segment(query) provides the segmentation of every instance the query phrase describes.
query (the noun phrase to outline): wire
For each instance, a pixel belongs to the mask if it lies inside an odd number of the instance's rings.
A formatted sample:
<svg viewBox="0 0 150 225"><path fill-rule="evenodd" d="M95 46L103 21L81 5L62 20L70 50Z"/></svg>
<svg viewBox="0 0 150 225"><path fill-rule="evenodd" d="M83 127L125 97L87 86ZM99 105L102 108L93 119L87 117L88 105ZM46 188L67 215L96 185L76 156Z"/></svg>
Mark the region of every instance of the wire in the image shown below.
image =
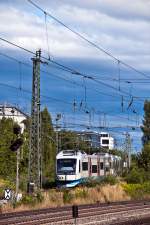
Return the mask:
<svg viewBox="0 0 150 225"><path fill-rule="evenodd" d="M52 99L50 100L61 102L65 104L72 105L72 104L73 103L69 102L63 100L48 96L44 95L41 95L41 97L48 99ZM5 83L0 83L0 86L4 86L10 88L17 89L15 90L19 90L21 89L17 87L12 85L9 85ZM32 94L32 91L27 90L22 88L21 91L27 93Z"/></svg>
<svg viewBox="0 0 150 225"><path fill-rule="evenodd" d="M95 78L93 79L94 78L90 75L81 74L81 73L76 71L69 68L66 71L72 74L74 74L82 76L83 78L87 78L88 79L93 80L108 87L114 88L113 89L118 91L118 89L117 89L112 86L96 80ZM8 43L12 45L14 45L14 46L26 51L35 55L35 53L31 51L20 46L6 40L2 38L0 38L2 41L6 41ZM55 99L50 97L45 96L46 98L53 99L55 101L63 102L62 101L62 100ZM150 98L148 97L140 97L134 96L134 98L142 98L146 99L144 98ZM43 57L41 58L43 58L47 60L48 60L47 58ZM62 65L58 63L57 63L57 65ZM58 69L63 69L64 71L64 68L60 68ZM11 59L12 59L12 57L8 57ZM68 68L68 67L65 66L65 68ZM28 65L26 64L24 63L24 65ZM2 54L5 55L6 57L6 54ZM71 104L72 106L72 103L68 103ZM131 98L131 93L130 96ZM23 91L25 91L24 89Z"/></svg>
<svg viewBox="0 0 150 225"><path fill-rule="evenodd" d="M78 32L74 30L62 22L58 19L48 12L47 12L38 5L32 1L30 0L26 0L30 3L35 7L41 11L45 14L46 13L47 15L58 23L60 24L73 33L94 47L104 53L110 57L114 60L118 62L118 61L123 65L131 69L137 73L150 78L150 76L138 70L132 66L119 59L107 51L105 50L101 47L88 39Z"/></svg>
<svg viewBox="0 0 150 225"><path fill-rule="evenodd" d="M55 77L58 79L60 79L70 83L77 86L84 87L85 87L84 83L83 85L78 83L74 81L69 80L63 77L59 76L55 74L55 75L47 71L42 70L40 71L50 76ZM0 51L0 55L1 55L20 64L21 62L21 64L26 66L32 68L32 65L28 63L23 63L25 62L16 59L16 58L9 56L8 55L1 52ZM105 96L109 96L114 98L118 98L118 96L113 95L100 91L95 88L94 89L89 87L86 87L86 89L93 90L98 93Z"/></svg>
<svg viewBox="0 0 150 225"><path fill-rule="evenodd" d="M120 92L120 93L123 93L131 97L131 94L127 92L120 90L120 91L116 88L111 85L107 84L103 82L101 82L93 77L93 76L86 74L84 74L73 69L69 67L63 65L51 59L50 62L51 62L61 67L59 68L67 71L65 72L68 72L72 74L78 75L85 78L92 80L102 85L110 88ZM31 54L35 54L34 55L36 54L30 50L27 49L11 42L5 39L0 37L0 41L1 40L7 43L23 50ZM132 95L133 98L136 98L139 99L143 97L135 96ZM42 58L49 61L50 60L45 57L41 56L41 58ZM121 94L119 95L122 96Z"/></svg>
<svg viewBox="0 0 150 225"><path fill-rule="evenodd" d="M84 85L82 85L74 81L73 82L69 80L64 78L65 77L61 77L55 74L55 75L49 72L42 70L40 71L44 73L45 73L51 76L56 77L59 79L61 79L68 82L81 87L85 86L84 87L86 86ZM1 52L0 51L0 55L1 55L10 59L11 60L12 60L20 64L20 63L24 65L32 68L32 65L28 63L25 63L21 61L16 59L16 58L9 56L8 55ZM99 93L105 95L116 98L119 96L116 96L106 93L100 91L95 88L94 89L87 87L86 88L86 89L90 89L94 90ZM84 78L88 78L91 76L83 76L83 80ZM101 83L99 80L96 82L100 82L102 85L102 81ZM108 85L103 83L105 85L105 86ZM116 87L115 90L117 90ZM126 97L125 95L124 97ZM112 89L112 86L111 87Z"/></svg>

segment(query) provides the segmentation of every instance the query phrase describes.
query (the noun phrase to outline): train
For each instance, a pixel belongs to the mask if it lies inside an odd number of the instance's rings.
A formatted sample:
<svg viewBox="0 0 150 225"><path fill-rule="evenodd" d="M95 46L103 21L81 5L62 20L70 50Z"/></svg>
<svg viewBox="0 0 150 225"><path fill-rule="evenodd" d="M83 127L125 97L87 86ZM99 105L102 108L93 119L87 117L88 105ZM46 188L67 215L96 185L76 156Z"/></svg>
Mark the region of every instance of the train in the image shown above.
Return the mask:
<svg viewBox="0 0 150 225"><path fill-rule="evenodd" d="M70 188L82 184L88 180L89 178L93 179L100 178L111 175L116 176L121 173L122 163L121 157L107 153L98 153L88 154L82 151L78 150L62 150L57 154L56 159L56 180L57 186Z"/></svg>

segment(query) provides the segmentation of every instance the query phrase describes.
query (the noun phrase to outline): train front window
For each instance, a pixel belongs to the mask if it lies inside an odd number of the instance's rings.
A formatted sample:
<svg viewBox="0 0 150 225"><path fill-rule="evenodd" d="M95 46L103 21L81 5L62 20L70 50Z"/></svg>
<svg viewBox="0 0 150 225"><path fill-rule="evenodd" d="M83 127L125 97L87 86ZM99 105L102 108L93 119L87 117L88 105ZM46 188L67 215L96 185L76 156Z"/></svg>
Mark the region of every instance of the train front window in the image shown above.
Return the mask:
<svg viewBox="0 0 150 225"><path fill-rule="evenodd" d="M74 159L70 159L66 158L68 159L58 159L57 162L57 173L60 174L75 174L76 166L76 161L78 160Z"/></svg>

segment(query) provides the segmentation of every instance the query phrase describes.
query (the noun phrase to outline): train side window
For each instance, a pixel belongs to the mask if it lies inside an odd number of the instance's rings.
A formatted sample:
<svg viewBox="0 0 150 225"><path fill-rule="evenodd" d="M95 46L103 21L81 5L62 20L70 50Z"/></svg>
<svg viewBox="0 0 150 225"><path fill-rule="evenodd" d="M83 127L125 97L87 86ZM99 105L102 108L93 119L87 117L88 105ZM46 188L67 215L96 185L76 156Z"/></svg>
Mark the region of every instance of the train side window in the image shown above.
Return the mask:
<svg viewBox="0 0 150 225"><path fill-rule="evenodd" d="M79 161L79 174L80 172L80 159Z"/></svg>
<svg viewBox="0 0 150 225"><path fill-rule="evenodd" d="M87 171L88 169L88 162L82 162L82 169L83 171Z"/></svg>
<svg viewBox="0 0 150 225"><path fill-rule="evenodd" d="M97 173L97 165L92 165L92 173Z"/></svg>
<svg viewBox="0 0 150 225"><path fill-rule="evenodd" d="M104 169L104 165L103 162L100 162L100 170L103 170Z"/></svg>

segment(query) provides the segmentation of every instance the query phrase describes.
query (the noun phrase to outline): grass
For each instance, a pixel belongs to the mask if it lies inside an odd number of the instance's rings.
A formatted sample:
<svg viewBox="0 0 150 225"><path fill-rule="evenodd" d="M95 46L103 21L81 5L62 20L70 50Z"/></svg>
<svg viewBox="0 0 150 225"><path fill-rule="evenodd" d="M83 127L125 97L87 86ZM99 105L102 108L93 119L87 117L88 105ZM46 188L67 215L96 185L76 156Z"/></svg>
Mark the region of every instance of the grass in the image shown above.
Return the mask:
<svg viewBox="0 0 150 225"><path fill-rule="evenodd" d="M3 211L7 212L14 211L18 211L34 209L50 207L58 207L66 205L81 204L87 204L101 202L107 202L116 201L129 200L130 198L128 194L124 191L122 186L118 183L114 185L106 184L102 186L103 185L97 185L94 187L79 187L72 189L66 190L61 190L51 189L46 191L42 193L42 198L40 195L38 200L34 197L25 195L22 201L17 205L16 205L15 209L9 204L4 206Z"/></svg>

